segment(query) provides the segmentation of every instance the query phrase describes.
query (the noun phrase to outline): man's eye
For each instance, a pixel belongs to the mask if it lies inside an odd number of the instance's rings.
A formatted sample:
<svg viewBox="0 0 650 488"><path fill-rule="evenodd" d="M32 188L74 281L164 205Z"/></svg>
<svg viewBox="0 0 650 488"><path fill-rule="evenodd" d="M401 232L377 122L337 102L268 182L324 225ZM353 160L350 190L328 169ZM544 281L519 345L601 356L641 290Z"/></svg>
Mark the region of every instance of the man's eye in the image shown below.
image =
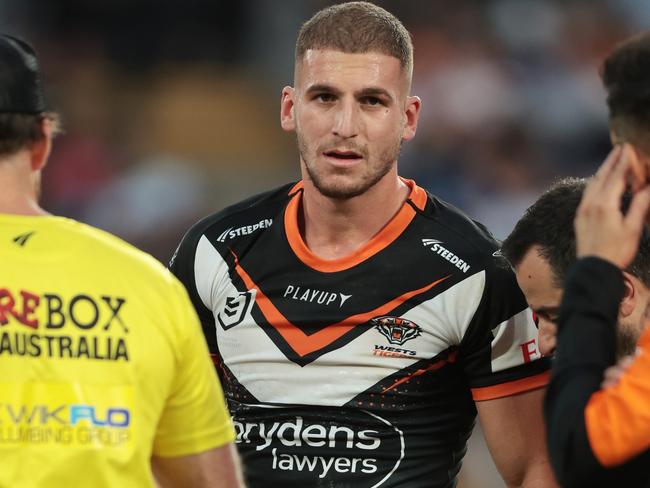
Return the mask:
<svg viewBox="0 0 650 488"><path fill-rule="evenodd" d="M364 104L373 106L380 105L382 104L382 100L376 97L365 97L362 101Z"/></svg>
<svg viewBox="0 0 650 488"><path fill-rule="evenodd" d="M334 100L334 96L332 94L324 93L320 93L322 94L317 94L315 97L316 100L326 103L331 102Z"/></svg>

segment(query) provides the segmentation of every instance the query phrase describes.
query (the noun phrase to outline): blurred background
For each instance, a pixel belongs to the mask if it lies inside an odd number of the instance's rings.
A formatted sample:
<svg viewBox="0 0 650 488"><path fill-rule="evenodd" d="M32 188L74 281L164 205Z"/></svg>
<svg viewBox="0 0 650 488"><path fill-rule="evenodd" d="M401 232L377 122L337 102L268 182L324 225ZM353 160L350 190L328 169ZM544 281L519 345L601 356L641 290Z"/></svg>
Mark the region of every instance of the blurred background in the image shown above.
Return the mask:
<svg viewBox="0 0 650 488"><path fill-rule="evenodd" d="M44 206L54 213L76 218L114 233L166 262L186 229L199 218L247 196L298 178L298 163L294 137L279 128L280 90L292 82L294 41L300 24L317 10L334 2L311 0L93 0L0 0L0 29L29 39L39 53L51 104L62 113L66 134L57 141L44 178ZM551 181L563 175L590 175L609 151L605 98L598 73L603 56L619 41L650 26L650 6L646 0L398 0L376 2L396 14L412 33L415 47L414 93L422 98L423 106L417 138L403 147L399 171L487 225L499 239L507 235L524 210ZM478 432L472 440L461 483L464 488L502 488Z"/></svg>

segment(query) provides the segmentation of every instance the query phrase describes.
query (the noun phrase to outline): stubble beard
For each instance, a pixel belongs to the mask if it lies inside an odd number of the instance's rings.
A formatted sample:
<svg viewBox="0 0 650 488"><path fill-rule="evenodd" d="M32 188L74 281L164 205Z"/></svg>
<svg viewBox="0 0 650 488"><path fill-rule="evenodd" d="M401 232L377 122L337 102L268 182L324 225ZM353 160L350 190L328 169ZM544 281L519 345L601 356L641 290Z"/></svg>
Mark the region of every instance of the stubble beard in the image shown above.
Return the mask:
<svg viewBox="0 0 650 488"><path fill-rule="evenodd" d="M379 155L377 166L367 166L365 171L357 181L347 183L334 181L327 181L329 175L323 175L312 162L327 148L321 146L314 151L310 151L309 147L297 130L297 143L300 157L314 186L321 195L336 200L346 200L356 197L365 193L376 184L390 171L397 160L401 149L401 138ZM368 163L371 160L367 148L357 148L353 149L362 154ZM345 176L346 170L342 168L338 172L341 176Z"/></svg>
<svg viewBox="0 0 650 488"><path fill-rule="evenodd" d="M634 355L636 351L636 347L640 332L633 324L624 323L620 322L617 326L616 337L616 358L619 360L626 356Z"/></svg>
<svg viewBox="0 0 650 488"><path fill-rule="evenodd" d="M621 321L617 324L616 337L616 356L618 360L626 356L630 356L635 354L639 337L646 328L650 326L650 299L647 299L643 312L637 324L631 322Z"/></svg>

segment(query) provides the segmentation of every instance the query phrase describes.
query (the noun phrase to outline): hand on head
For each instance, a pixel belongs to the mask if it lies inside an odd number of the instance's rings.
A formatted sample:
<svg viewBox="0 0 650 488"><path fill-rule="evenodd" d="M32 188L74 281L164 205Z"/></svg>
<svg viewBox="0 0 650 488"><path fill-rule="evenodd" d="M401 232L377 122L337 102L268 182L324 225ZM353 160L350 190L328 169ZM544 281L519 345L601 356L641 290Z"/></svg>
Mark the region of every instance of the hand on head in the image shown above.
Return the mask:
<svg viewBox="0 0 650 488"><path fill-rule="evenodd" d="M647 181L645 168L638 160L635 150L628 143L615 147L598 171L591 179L586 188L575 218L576 248L577 257L595 256L607 260L623 270L632 262L637 252L640 237L650 205L650 186ZM627 189L632 190L632 197L628 211L624 215L621 209L621 199Z"/></svg>

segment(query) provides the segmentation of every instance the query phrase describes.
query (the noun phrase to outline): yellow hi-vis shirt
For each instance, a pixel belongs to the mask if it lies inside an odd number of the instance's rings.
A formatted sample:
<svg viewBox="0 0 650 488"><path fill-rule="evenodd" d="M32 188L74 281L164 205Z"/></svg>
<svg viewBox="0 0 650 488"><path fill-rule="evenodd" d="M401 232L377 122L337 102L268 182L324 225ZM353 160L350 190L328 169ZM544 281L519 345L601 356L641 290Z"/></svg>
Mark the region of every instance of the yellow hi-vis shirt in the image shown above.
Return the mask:
<svg viewBox="0 0 650 488"><path fill-rule="evenodd" d="M194 309L181 284L158 261L106 233L63 217L0 215L0 488L146 487L155 486L150 466L150 456L179 456L203 452L234 440L234 432Z"/></svg>

